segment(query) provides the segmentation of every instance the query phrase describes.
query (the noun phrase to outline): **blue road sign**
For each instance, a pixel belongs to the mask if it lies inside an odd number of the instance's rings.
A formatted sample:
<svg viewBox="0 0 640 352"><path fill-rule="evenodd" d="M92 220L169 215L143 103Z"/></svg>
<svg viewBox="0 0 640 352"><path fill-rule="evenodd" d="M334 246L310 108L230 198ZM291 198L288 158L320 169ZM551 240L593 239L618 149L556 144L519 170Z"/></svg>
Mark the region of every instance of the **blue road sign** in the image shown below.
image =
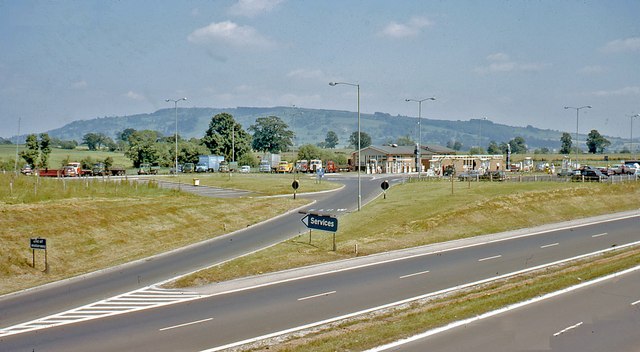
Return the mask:
<svg viewBox="0 0 640 352"><path fill-rule="evenodd" d="M327 231L336 232L338 228L338 219L333 217L327 216L323 216L312 214L308 214L300 220L307 226L307 228L320 230Z"/></svg>

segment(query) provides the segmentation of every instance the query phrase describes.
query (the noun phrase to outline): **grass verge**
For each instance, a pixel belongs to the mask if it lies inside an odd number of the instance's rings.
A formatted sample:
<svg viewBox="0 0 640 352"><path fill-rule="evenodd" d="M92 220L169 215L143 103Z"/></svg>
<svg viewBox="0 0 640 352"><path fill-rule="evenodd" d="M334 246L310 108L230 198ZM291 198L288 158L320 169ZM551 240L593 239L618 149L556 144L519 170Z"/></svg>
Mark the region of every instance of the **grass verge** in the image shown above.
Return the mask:
<svg viewBox="0 0 640 352"><path fill-rule="evenodd" d="M357 255L364 255L493 233L633 209L640 207L640 183L604 184L549 183L473 183L470 189L466 183L455 183L456 188L452 195L450 182L416 182L393 187L387 193L387 199L379 198L366 206L362 211L341 217L336 237L338 251L331 251L332 233L313 231L310 244L308 235L301 235L290 240L250 255L184 277L169 285L173 287L188 287L336 260L351 258Z"/></svg>
<svg viewBox="0 0 640 352"><path fill-rule="evenodd" d="M0 174L0 238L2 242L0 253L0 294L6 293L70 277L157 254L234 231L273 217L306 203L308 200L285 198L236 199L232 200L201 197L175 191L159 189L154 182L142 184L124 180L104 182L100 179L84 179L64 180L7 175ZM32 267L32 253L29 247L29 239L36 237L47 238L49 271L44 273L44 254L42 250L36 251L36 268Z"/></svg>
<svg viewBox="0 0 640 352"><path fill-rule="evenodd" d="M605 253L595 257L544 269L481 285L461 291L412 303L321 327L311 331L301 332L269 341L262 341L254 347L246 346L242 350L288 352L302 351L309 352L359 351L382 345L460 320L480 315L503 307L530 299L600 277L640 265L640 247Z"/></svg>

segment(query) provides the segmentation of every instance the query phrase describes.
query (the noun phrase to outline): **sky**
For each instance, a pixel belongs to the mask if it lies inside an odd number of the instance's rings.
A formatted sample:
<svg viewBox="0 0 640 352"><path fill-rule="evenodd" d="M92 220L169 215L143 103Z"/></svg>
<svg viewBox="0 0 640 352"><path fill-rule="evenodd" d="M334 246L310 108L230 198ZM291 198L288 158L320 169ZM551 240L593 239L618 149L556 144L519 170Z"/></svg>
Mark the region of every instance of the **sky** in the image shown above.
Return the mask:
<svg viewBox="0 0 640 352"><path fill-rule="evenodd" d="M496 123L552 129L576 133L576 110L563 107L593 106L581 110L578 121L580 134L596 129L606 135L629 138L633 122L634 136L640 136L640 118L633 120L628 116L640 113L640 0L529 1L289 0L92 0L58 1L0 0L0 136L7 138L19 134L45 132L76 120L147 113L174 106L164 100L186 97L178 106L219 108L290 106L357 111L357 90L355 86L327 84L334 81L360 85L360 108L363 113L385 112L394 115L418 116L418 104L404 99L437 98L422 103L422 118L462 120L485 118Z"/></svg>

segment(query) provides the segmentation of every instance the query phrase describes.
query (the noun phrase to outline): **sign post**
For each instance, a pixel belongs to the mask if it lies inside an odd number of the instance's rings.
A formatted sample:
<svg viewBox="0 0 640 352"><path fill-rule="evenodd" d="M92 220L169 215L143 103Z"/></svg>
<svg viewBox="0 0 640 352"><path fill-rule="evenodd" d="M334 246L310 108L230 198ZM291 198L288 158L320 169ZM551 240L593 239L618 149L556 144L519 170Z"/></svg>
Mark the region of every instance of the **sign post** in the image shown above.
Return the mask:
<svg viewBox="0 0 640 352"><path fill-rule="evenodd" d="M299 184L298 180L293 179L295 180L292 183L292 187L294 191L293 197L294 201L296 198L296 194L298 187L299 189Z"/></svg>
<svg viewBox="0 0 640 352"><path fill-rule="evenodd" d="M333 251L336 251L336 244L335 233L338 228L338 219L330 216L326 216L315 214L308 214L300 220L306 225L306 227L310 229L314 229L333 232Z"/></svg>
<svg viewBox="0 0 640 352"><path fill-rule="evenodd" d="M30 241L30 247L32 250L32 265L35 269L35 250L37 249L41 249L45 251L45 271L49 270L48 269L47 256L47 252L46 239L40 238L31 238Z"/></svg>
<svg viewBox="0 0 640 352"><path fill-rule="evenodd" d="M384 180L381 185L382 191L383 189L384 197L383 199L386 199L386 191L389 187L389 184L387 180Z"/></svg>

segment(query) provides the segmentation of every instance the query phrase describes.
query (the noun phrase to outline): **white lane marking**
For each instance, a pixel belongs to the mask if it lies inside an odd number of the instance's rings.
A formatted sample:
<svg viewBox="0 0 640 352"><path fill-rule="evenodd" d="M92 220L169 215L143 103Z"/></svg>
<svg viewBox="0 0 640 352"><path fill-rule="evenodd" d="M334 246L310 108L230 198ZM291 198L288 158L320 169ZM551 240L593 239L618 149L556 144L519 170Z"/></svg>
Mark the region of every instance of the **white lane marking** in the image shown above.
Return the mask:
<svg viewBox="0 0 640 352"><path fill-rule="evenodd" d="M598 234L592 235L592 238L595 238L608 235L609 234L605 232L605 233Z"/></svg>
<svg viewBox="0 0 640 352"><path fill-rule="evenodd" d="M637 304L640 304L640 300L633 302L630 304L633 306Z"/></svg>
<svg viewBox="0 0 640 352"><path fill-rule="evenodd" d="M584 322L580 322L576 324L568 327L553 334L554 337L556 337L568 331L576 328L582 325L583 323Z"/></svg>
<svg viewBox="0 0 640 352"><path fill-rule="evenodd" d="M327 292L310 296L299 298L296 300L301 301L311 299L324 296L328 296L328 295L336 293L336 291L331 291Z"/></svg>
<svg viewBox="0 0 640 352"><path fill-rule="evenodd" d="M402 279L419 275L425 274L431 272L427 270L427 271L418 272L402 276L401 276L398 278Z"/></svg>
<svg viewBox="0 0 640 352"><path fill-rule="evenodd" d="M549 244L541 246L539 247L542 249L555 246L559 245L559 243L551 243L553 244Z"/></svg>
<svg viewBox="0 0 640 352"><path fill-rule="evenodd" d="M470 318L454 322L444 326L426 331L422 333L384 345L370 349L364 352L379 352L391 349L393 348L397 350L399 346L447 331L459 327L466 326L471 323L495 316L532 304L581 289L598 283L625 275L640 270L640 265L629 269L603 277L598 278L591 281L581 283L568 288L546 294L527 301L521 302ZM219 349L204 350L207 352L219 351Z"/></svg>
<svg viewBox="0 0 640 352"><path fill-rule="evenodd" d="M497 256L493 256L484 258L478 260L479 262L495 259L502 257L502 255L495 255Z"/></svg>
<svg viewBox="0 0 640 352"><path fill-rule="evenodd" d="M162 328L158 330L160 331L164 331L173 329L187 326L201 323L213 320L213 318L206 318L208 319L204 319L187 323L180 324L173 326Z"/></svg>

